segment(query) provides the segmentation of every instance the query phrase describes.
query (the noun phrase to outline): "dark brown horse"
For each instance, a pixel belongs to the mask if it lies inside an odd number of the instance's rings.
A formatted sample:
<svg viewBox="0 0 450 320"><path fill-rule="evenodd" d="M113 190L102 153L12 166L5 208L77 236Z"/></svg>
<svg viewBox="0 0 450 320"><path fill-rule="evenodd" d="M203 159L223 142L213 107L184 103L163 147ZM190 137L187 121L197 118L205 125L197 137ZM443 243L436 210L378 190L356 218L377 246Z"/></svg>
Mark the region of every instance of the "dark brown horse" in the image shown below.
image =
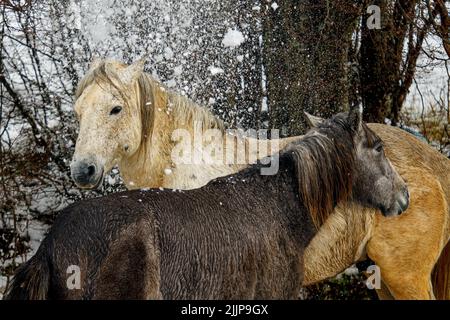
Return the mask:
<svg viewBox="0 0 450 320"><path fill-rule="evenodd" d="M351 199L367 206L380 208L387 214L397 214L408 206L407 187L383 155L381 140L361 122L360 113L354 110L347 114L340 114L323 123L280 155L278 174L270 176L260 175L260 165L253 166L234 175L216 179L200 189L181 191L164 189L136 190L79 202L62 211L35 256L19 268L6 295L7 299L205 299L297 298L303 278L303 252L319 227L340 201ZM79 270L79 287L69 285L72 270Z"/></svg>

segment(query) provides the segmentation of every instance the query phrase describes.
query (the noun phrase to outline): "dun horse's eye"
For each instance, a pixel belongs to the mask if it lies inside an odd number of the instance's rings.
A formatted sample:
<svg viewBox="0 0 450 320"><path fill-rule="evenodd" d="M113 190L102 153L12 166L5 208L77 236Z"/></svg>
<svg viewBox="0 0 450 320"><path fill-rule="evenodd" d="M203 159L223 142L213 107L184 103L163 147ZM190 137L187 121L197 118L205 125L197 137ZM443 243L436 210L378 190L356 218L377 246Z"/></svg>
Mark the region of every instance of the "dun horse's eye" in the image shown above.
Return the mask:
<svg viewBox="0 0 450 320"><path fill-rule="evenodd" d="M382 144L378 144L375 149L377 152L382 152L383 148L383 145Z"/></svg>
<svg viewBox="0 0 450 320"><path fill-rule="evenodd" d="M110 115L115 115L121 112L122 111L122 107L120 106L116 106L110 111Z"/></svg>

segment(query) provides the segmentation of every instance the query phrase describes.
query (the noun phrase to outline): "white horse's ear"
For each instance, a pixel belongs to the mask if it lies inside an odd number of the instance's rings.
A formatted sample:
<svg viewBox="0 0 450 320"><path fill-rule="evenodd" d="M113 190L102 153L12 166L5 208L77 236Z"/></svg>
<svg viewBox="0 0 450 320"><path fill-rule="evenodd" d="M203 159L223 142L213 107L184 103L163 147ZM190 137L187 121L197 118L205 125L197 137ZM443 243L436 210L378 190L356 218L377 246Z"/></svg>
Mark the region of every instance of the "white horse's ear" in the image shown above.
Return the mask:
<svg viewBox="0 0 450 320"><path fill-rule="evenodd" d="M311 128L316 127L321 123L325 120L319 117L315 116L314 116L306 112L304 112L304 114L308 124Z"/></svg>
<svg viewBox="0 0 450 320"><path fill-rule="evenodd" d="M356 131L357 132L359 131L362 125L362 107L355 107L351 108L348 114L348 121L352 129Z"/></svg>
<svg viewBox="0 0 450 320"><path fill-rule="evenodd" d="M92 59L92 60L89 65L89 70L93 70L100 66L100 65L103 61L103 59L97 56L94 56Z"/></svg>
<svg viewBox="0 0 450 320"><path fill-rule="evenodd" d="M145 55L131 65L125 68L125 69L119 76L122 83L126 85L130 85L136 81L141 75L143 73L145 64L147 59L147 56Z"/></svg>

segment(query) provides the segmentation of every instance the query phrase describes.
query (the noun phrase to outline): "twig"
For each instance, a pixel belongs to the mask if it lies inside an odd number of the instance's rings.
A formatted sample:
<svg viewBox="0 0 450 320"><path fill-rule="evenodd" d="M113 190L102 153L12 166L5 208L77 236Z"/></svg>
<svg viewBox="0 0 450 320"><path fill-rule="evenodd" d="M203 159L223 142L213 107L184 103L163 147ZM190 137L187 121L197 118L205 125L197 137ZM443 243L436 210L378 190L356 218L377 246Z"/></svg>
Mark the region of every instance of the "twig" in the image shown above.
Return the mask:
<svg viewBox="0 0 450 320"><path fill-rule="evenodd" d="M36 48L34 48L27 44L7 34L4 35L9 38L11 38L10 39L19 43L24 46L29 48L33 50L35 50L43 55L48 57L54 60L55 61L57 61L61 63L63 62L61 60L54 57L44 52L43 51Z"/></svg>
<svg viewBox="0 0 450 320"><path fill-rule="evenodd" d="M429 138L428 138L426 126L424 113L425 111L425 105L423 95L421 92L417 82L415 78L414 77L414 82L417 90L419 94L421 101L422 108L421 113L421 118L423 130L423 134L428 143L430 142Z"/></svg>

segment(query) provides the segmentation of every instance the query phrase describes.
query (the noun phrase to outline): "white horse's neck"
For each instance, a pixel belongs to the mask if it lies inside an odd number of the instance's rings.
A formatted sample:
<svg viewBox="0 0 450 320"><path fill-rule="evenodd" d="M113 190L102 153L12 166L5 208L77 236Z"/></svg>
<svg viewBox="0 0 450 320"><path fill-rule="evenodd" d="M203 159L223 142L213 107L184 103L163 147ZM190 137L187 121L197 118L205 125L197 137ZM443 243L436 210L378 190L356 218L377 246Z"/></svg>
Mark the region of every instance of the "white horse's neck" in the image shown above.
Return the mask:
<svg viewBox="0 0 450 320"><path fill-rule="evenodd" d="M191 189L201 187L214 178L232 174L248 166L250 158L261 158L273 153L286 146L289 142L298 138L292 138L275 140L264 153L254 154L253 148L249 148L251 142L255 140L238 136L231 136L226 134L221 121L217 119L205 108L200 107L189 100L174 93L167 92L165 88L154 84L152 101L153 113L151 131L149 137L132 156L122 160L119 166L125 184L128 189L145 188L155 188L160 187L178 189ZM191 162L185 163L174 162L172 155L174 148L192 151ZM206 150L215 150L221 152L222 160L212 163L203 155L207 154ZM220 133L220 137L213 140L206 141L204 134L210 129L214 129L216 133ZM179 133L187 135L189 139L173 140L175 129ZM242 154L246 155L244 161L236 161ZM195 139L201 138L201 142L196 144ZM193 159L200 154L200 159ZM234 142L229 145L226 140ZM234 161L226 161L226 159L234 159Z"/></svg>

